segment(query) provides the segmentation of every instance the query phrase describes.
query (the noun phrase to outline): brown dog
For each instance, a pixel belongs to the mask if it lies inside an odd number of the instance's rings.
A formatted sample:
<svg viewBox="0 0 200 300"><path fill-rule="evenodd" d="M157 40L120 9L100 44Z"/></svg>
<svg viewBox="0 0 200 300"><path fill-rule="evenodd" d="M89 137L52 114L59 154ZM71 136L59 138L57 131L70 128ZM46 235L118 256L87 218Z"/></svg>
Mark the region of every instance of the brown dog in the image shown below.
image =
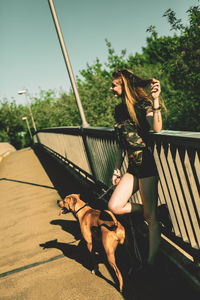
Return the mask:
<svg viewBox="0 0 200 300"><path fill-rule="evenodd" d="M64 200L58 200L57 203L61 209L60 214L70 211L75 214L79 221L81 232L83 237L87 244L87 247L92 256L94 268L91 273L95 273L99 270L95 260L95 255L93 247L92 240L96 238L96 236L94 233L95 228L100 228L102 242L108 261L110 265L114 270L119 282L119 289L122 293L123 285L123 279L121 273L118 268L116 264L115 257L115 251L118 245L119 244L123 244L125 239L125 229L116 218L113 213L107 210L102 211L92 208L87 204L80 199L80 195L76 194L73 194L66 196Z"/></svg>

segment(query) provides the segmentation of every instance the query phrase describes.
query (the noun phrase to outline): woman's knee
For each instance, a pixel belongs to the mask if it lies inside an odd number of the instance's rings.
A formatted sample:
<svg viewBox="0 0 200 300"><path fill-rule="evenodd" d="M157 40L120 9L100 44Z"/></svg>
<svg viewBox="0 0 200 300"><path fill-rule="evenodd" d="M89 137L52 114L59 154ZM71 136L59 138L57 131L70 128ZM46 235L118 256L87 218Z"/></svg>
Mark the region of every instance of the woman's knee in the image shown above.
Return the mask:
<svg viewBox="0 0 200 300"><path fill-rule="evenodd" d="M118 213L121 207L119 204L114 201L110 202L112 201L108 202L108 209L115 214L119 214Z"/></svg>
<svg viewBox="0 0 200 300"><path fill-rule="evenodd" d="M124 174L116 188L111 197L111 198L108 203L108 209L112 211L113 213L118 214L129 213L130 211L130 207L127 207L127 203L131 196L134 188L134 178L132 174L127 173L125 174Z"/></svg>

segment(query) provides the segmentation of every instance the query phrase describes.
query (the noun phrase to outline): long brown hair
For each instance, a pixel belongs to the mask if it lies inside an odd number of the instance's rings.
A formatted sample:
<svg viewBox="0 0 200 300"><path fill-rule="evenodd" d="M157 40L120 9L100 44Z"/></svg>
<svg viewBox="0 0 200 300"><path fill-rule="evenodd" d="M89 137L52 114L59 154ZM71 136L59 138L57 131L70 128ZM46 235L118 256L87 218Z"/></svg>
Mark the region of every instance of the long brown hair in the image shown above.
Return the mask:
<svg viewBox="0 0 200 300"><path fill-rule="evenodd" d="M123 70L118 70L113 73L112 76L113 80L119 80L119 83L122 84L123 90L123 94L128 111L131 117L136 124L139 125L139 124L134 107L136 103L138 103L143 100L145 99L149 101L150 105L154 105L152 100L145 90L146 87L152 82L152 78L150 79L144 79L137 76L131 71L127 69L121 69ZM162 102L161 105L163 105Z"/></svg>

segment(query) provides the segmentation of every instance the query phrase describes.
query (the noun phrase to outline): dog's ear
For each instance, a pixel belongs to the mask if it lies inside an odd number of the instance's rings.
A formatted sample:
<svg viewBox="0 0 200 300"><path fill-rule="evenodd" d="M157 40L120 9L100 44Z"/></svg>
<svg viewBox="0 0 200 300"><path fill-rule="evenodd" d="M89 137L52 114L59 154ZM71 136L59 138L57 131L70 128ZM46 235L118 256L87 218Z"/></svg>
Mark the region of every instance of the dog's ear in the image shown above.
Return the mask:
<svg viewBox="0 0 200 300"><path fill-rule="evenodd" d="M77 201L77 194L71 194L67 196L66 196L64 200L68 200L71 204L75 204Z"/></svg>
<svg viewBox="0 0 200 300"><path fill-rule="evenodd" d="M67 201L66 200L70 198L71 197L67 196L63 199L63 203Z"/></svg>
<svg viewBox="0 0 200 300"><path fill-rule="evenodd" d="M63 201L63 203L64 207L65 207L70 211L72 208L72 211L77 201L74 194L69 194L71 195L66 196Z"/></svg>
<svg viewBox="0 0 200 300"><path fill-rule="evenodd" d="M70 203L73 205L75 205L77 202L77 196L78 195L74 194L70 196L70 201L71 199Z"/></svg>
<svg viewBox="0 0 200 300"><path fill-rule="evenodd" d="M72 194L68 196L68 197L78 200L80 200L80 194Z"/></svg>
<svg viewBox="0 0 200 300"><path fill-rule="evenodd" d="M73 197L73 195L68 195L63 199L63 203L64 205L67 204L69 205L69 202L71 202L71 200Z"/></svg>

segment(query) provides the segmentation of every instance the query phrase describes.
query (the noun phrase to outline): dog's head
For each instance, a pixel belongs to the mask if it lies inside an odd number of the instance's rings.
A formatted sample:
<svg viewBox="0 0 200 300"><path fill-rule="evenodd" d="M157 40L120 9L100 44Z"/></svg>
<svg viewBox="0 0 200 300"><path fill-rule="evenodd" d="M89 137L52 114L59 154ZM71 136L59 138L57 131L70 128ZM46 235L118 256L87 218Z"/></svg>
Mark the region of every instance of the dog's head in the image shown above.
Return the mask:
<svg viewBox="0 0 200 300"><path fill-rule="evenodd" d="M80 194L71 194L67 196L62 200L58 200L57 203L58 205L61 209L59 213L59 215L64 214L66 214L68 212L75 212L75 206L77 202L78 199L80 199Z"/></svg>

